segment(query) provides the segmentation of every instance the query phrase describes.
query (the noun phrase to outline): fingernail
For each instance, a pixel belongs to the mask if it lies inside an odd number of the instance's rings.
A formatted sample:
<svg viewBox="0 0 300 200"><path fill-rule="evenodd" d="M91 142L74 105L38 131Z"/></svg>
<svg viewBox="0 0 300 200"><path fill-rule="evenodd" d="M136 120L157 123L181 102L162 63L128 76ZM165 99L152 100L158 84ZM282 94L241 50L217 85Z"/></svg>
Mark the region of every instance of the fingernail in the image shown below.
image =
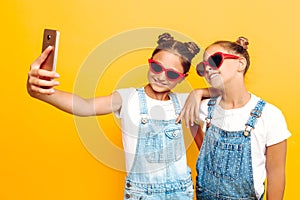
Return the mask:
<svg viewBox="0 0 300 200"><path fill-rule="evenodd" d="M55 73L54 76L56 78L60 77L61 76L57 73Z"/></svg>

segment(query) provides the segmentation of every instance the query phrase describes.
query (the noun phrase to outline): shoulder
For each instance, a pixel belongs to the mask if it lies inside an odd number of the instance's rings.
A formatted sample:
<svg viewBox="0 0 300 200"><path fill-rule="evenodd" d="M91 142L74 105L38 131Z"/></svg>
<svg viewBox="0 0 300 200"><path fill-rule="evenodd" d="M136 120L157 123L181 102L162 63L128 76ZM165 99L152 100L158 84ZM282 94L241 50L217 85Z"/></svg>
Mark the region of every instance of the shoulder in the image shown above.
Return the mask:
<svg viewBox="0 0 300 200"><path fill-rule="evenodd" d="M175 92L172 94L176 95L176 96L179 101L182 107L185 103L186 101L186 100L188 97L189 93L179 93Z"/></svg>
<svg viewBox="0 0 300 200"><path fill-rule="evenodd" d="M279 127L277 126L287 127L286 122L285 116L284 115L280 109L276 106L268 102L267 101L264 109L262 113L262 118L264 123L269 127Z"/></svg>
<svg viewBox="0 0 300 200"><path fill-rule="evenodd" d="M275 123L279 121L277 120L281 120L285 121L284 116L282 112L278 107L267 101L251 93L252 97L251 100L251 104L256 105L257 103L260 99L264 101L265 103L265 105L262 111L262 118L266 120L268 121L266 122L273 122Z"/></svg>
<svg viewBox="0 0 300 200"><path fill-rule="evenodd" d="M126 115L130 113L130 111L128 110L132 109L132 105L138 105L138 100L137 89L132 87L130 88L124 88L115 90L114 94L119 96L120 97L121 105L121 109L117 112L115 112L115 113L118 118L123 117L124 113ZM137 106L133 106L134 109ZM137 107L138 109L138 106Z"/></svg>
<svg viewBox="0 0 300 200"><path fill-rule="evenodd" d="M261 121L265 131L267 134L267 146L283 141L283 140L288 138L291 134L288 129L285 117L281 110L276 106L269 102L264 101L266 102L266 103L263 109L261 117ZM257 99L259 99L258 96Z"/></svg>
<svg viewBox="0 0 300 200"><path fill-rule="evenodd" d="M116 89L118 90L114 91L118 93L122 96L125 96L133 93L136 92L136 88L131 87L129 88Z"/></svg>
<svg viewBox="0 0 300 200"><path fill-rule="evenodd" d="M133 97L137 96L137 89L132 87L128 88L124 88L115 90L114 95L118 95L120 99L122 106L122 107L126 105L130 101L133 99L136 99Z"/></svg>
<svg viewBox="0 0 300 200"><path fill-rule="evenodd" d="M284 119L284 116L282 112L278 107L271 103L259 97L252 94L253 96L252 100L254 104L255 103L256 103L261 99L265 102L265 105L262 112L263 113L262 117L271 119L273 119L269 121L276 121L280 119Z"/></svg>

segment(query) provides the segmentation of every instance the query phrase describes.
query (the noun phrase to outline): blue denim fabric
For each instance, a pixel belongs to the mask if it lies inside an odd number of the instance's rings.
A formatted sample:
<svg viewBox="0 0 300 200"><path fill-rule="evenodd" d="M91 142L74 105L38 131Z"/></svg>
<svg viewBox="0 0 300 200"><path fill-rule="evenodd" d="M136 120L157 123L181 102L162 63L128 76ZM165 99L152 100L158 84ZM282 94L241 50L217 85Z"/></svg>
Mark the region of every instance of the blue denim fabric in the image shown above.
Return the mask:
<svg viewBox="0 0 300 200"><path fill-rule="evenodd" d="M179 180L169 181L162 183L145 183L135 182L131 180L131 179L127 177L126 181L125 190L125 195L124 200L126 199L137 200L163 200L167 199L174 200L192 200L194 195L194 191L193 186L191 179L191 177L189 177L185 180Z"/></svg>
<svg viewBox="0 0 300 200"><path fill-rule="evenodd" d="M213 125L211 125L207 128L196 167L198 174L196 180L196 188L197 200L253 200L257 199L255 192L253 178L251 150L251 129L246 131L245 130L237 131L225 131ZM256 121L265 104L264 100L260 100L252 111L248 121L246 123L246 127L249 126L254 128ZM209 107L209 112L208 116L211 120L215 104L215 102L210 102Z"/></svg>
<svg viewBox="0 0 300 200"><path fill-rule="evenodd" d="M177 200L192 200L194 195L193 185L189 168L186 164L186 152L184 144L183 133L181 124L175 124L176 119L168 120L156 120L149 118L146 100L146 96L144 91L141 87L138 91L140 103L140 108L141 120L139 129L139 133L135 158L132 168L126 178L124 199L145 200L145 199L150 200L168 199ZM171 93L170 96L174 106L176 114L180 114L180 106L176 95Z"/></svg>

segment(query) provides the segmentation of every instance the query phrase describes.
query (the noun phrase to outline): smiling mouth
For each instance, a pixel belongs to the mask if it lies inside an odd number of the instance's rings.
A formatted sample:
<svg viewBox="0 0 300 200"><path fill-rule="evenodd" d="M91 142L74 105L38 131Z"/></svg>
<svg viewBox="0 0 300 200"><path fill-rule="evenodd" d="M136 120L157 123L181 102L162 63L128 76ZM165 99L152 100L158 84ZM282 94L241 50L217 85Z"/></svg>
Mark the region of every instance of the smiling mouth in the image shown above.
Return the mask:
<svg viewBox="0 0 300 200"><path fill-rule="evenodd" d="M215 79L214 78L219 76L219 73L214 73L210 75L209 76L209 80Z"/></svg>
<svg viewBox="0 0 300 200"><path fill-rule="evenodd" d="M164 86L168 85L168 84L158 80L154 78L153 79L154 83L160 86Z"/></svg>

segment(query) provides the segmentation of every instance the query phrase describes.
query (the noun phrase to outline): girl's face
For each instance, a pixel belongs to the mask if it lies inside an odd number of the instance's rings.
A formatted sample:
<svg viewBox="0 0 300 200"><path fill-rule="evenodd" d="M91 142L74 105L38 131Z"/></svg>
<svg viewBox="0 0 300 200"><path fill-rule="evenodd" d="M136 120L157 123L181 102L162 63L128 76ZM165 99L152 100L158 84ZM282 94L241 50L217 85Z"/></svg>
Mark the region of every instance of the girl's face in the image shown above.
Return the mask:
<svg viewBox="0 0 300 200"><path fill-rule="evenodd" d="M240 64L239 59L232 59L228 58L230 59L224 59L222 63L219 68L215 69L208 65L206 65L205 69L206 71L205 76L206 80L210 83L212 87L220 89L224 89L224 85L225 85L232 82L238 77L240 77L241 73L238 73L238 67ZM226 54L232 54L219 45L212 45L205 51L204 56L204 61L207 61L209 57L217 52L220 52Z"/></svg>
<svg viewBox="0 0 300 200"><path fill-rule="evenodd" d="M165 92L169 91L174 88L177 84L181 82L184 78L183 74L184 70L180 60L180 57L174 54L167 51L162 50L153 56L152 60L159 63L162 67L163 70L160 72L155 72L154 74L154 71L150 69L148 71L148 80L153 90L157 92ZM166 76L169 70L171 74L176 73L181 74L181 76L174 80L171 79Z"/></svg>

